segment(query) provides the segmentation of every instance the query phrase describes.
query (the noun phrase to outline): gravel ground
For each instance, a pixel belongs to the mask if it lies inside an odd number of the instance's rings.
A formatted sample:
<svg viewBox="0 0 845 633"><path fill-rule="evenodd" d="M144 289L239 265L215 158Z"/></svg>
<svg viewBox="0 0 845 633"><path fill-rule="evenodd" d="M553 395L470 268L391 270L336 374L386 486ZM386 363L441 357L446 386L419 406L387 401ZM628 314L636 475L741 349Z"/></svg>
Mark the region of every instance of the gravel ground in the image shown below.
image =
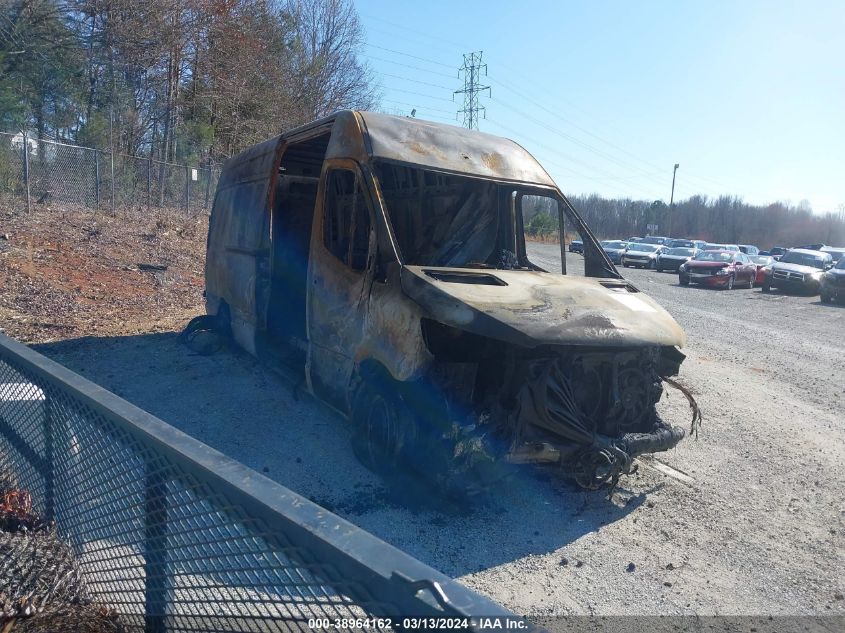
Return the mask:
<svg viewBox="0 0 845 633"><path fill-rule="evenodd" d="M705 415L702 434L654 460L642 460L638 474L624 479L613 495L582 492L528 469L499 487L495 498L458 513L434 506L409 508L392 500L376 477L358 464L351 451L345 422L296 391L297 377L281 378L243 354L222 352L210 358L190 354L171 333L82 338L37 346L41 351L216 448L279 481L519 613L536 616L561 614L845 615L845 494L843 374L845 307L821 305L818 298L762 294L760 290L717 291L677 285L677 275L625 269L627 278L666 307L687 331L689 339L680 379L694 391ZM660 405L668 420L688 425L689 408L681 395L673 391ZM556 246L531 245L536 262L555 270ZM569 257L573 273L581 266L580 256Z"/></svg>

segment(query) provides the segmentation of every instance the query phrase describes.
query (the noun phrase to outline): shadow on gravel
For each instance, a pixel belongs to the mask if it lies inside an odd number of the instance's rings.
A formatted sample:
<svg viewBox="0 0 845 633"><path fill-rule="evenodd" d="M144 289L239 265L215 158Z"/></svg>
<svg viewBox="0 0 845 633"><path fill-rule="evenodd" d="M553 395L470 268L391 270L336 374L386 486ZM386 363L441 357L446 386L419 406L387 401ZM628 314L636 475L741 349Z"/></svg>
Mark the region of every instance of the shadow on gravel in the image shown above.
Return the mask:
<svg viewBox="0 0 845 633"><path fill-rule="evenodd" d="M845 309L845 301L832 301L829 303L822 302L821 300L816 300L809 305L820 306L824 308L839 309Z"/></svg>
<svg viewBox="0 0 845 633"><path fill-rule="evenodd" d="M522 467L491 491L471 500L444 500L423 487L411 494L408 488L389 487L359 463L352 452L347 422L298 390L295 377L286 378L267 369L246 354L227 350L205 357L186 349L175 332L121 337L89 337L38 345L33 348L209 445L333 511L450 576L462 576L535 554L548 554L640 508L650 491L635 475L622 481L609 500L606 492L585 492L547 472Z"/></svg>

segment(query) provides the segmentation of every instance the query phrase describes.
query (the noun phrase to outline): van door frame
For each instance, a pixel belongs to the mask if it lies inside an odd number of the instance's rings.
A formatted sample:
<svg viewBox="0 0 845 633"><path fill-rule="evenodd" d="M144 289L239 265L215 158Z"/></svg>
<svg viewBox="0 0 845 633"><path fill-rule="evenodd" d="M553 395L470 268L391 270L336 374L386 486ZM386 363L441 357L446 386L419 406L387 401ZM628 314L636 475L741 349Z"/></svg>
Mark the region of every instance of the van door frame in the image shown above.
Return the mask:
<svg viewBox="0 0 845 633"><path fill-rule="evenodd" d="M300 131L289 136L282 136L277 148L269 183L266 206L267 214L266 221L266 228L268 235L269 253L272 254L275 247L273 232L273 225L276 199L275 199L278 182L281 177L280 168L286 152L291 145L309 141L320 136L331 134L334 122L332 118L306 130ZM256 303L256 329L266 336L268 327L269 305L272 288L273 264L271 256L266 266L256 268L256 285L255 289ZM259 288L264 289L264 297L259 294ZM307 308L306 310L306 331L307 329ZM309 267L310 265L310 247L309 249Z"/></svg>
<svg viewBox="0 0 845 633"><path fill-rule="evenodd" d="M369 294L375 273L375 257L377 250L377 206L368 171L356 160L349 158L325 159L320 179L312 229L307 278L306 325L308 348L306 367L306 378L308 391L344 414L349 412L348 389L354 368L358 346L364 338L364 326L369 305ZM329 172L337 169L353 171L367 203L370 227L368 241L367 265L363 271L356 271L340 260L325 246L323 234ZM344 296L350 299L336 306L337 319L327 319L322 328L318 328L318 316L323 314L325 310L315 311L316 292L325 288L325 273L346 284ZM345 325L349 336L345 339L338 334L333 341L325 340L320 331L332 322ZM329 368L330 363L336 363L331 380Z"/></svg>

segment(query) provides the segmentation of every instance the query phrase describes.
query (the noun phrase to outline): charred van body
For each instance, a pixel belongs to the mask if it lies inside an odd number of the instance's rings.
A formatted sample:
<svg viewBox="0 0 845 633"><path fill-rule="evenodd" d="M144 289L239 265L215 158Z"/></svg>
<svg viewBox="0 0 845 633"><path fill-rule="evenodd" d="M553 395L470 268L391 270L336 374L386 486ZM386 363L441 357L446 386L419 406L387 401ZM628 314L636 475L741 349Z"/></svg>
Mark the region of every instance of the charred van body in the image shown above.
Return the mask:
<svg viewBox="0 0 845 633"><path fill-rule="evenodd" d="M303 372L308 391L352 419L357 454L373 469L387 471L407 466L432 474L446 485L471 489L485 484L503 463L548 463L564 469L585 487L598 487L629 471L637 454L671 449L685 433L660 419L655 408L667 381L679 371L685 335L668 313L620 276L586 225L541 166L523 148L508 140L460 128L374 113L342 112L254 147L227 162L220 179L210 222L206 276L207 309L243 348L256 355L280 358ZM566 274L566 256L561 248L562 270L550 273L533 264L526 255L524 227L540 212L553 219L560 235L576 232L584 243L584 276Z"/></svg>

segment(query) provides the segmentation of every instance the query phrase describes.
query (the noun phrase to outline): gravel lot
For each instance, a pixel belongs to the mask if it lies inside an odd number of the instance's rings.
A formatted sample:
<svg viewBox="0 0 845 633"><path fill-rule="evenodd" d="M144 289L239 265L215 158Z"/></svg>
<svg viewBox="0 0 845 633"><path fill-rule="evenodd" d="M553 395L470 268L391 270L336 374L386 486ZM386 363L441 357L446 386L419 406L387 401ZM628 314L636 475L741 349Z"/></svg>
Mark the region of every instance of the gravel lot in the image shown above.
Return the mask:
<svg viewBox="0 0 845 633"><path fill-rule="evenodd" d="M36 348L205 442L324 505L389 542L520 613L536 616L558 614L823 614L845 615L845 455L844 306L826 306L815 297L763 295L759 289L725 292L677 285L677 275L626 269L624 275L672 312L690 336L680 378L695 392L705 417L701 436L643 463L637 475L624 479L614 495L581 492L529 470L500 487L496 499L455 514L437 507L407 508L389 497L378 479L355 461L345 422L306 397L297 397L296 382L268 372L246 355L224 352L209 358L193 355L170 334L83 338L41 345ZM668 419L688 425L689 408L681 395L673 391L661 405ZM556 246L531 245L536 262L556 270ZM580 256L569 256L571 271L582 265Z"/></svg>

